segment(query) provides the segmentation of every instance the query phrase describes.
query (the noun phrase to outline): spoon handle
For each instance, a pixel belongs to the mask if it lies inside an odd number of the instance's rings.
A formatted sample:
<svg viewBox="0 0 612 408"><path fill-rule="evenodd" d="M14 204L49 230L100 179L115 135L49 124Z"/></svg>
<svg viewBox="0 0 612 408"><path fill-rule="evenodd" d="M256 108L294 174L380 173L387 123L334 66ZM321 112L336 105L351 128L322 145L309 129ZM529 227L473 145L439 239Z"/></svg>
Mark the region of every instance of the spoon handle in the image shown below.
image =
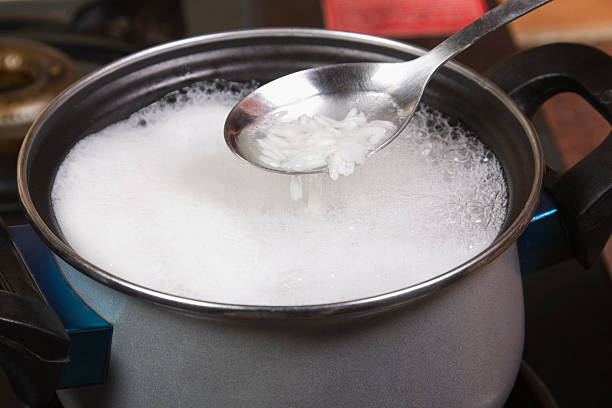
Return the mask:
<svg viewBox="0 0 612 408"><path fill-rule="evenodd" d="M529 12L553 0L509 0L494 8L470 24L454 34L431 50L426 57L433 66L437 66L442 64L470 46L482 37L500 27Z"/></svg>

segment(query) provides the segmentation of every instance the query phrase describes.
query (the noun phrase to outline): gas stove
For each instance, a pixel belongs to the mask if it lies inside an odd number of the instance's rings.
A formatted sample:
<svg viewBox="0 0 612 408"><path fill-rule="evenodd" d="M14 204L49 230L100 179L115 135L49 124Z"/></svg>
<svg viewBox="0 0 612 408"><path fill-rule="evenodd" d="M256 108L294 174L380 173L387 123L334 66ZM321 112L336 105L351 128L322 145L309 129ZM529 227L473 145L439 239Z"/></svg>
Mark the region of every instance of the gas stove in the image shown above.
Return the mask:
<svg viewBox="0 0 612 408"><path fill-rule="evenodd" d="M524 277L526 328L524 360L514 389L506 407L612 406L612 288L608 266L600 259L588 271L572 259L531 272ZM242 23L232 20L222 27L218 27L219 22L207 17L208 27L197 27L196 13L207 10L189 1L180 3L159 0L152 2L134 1L127 6L115 1L88 2L84 1L0 1L0 37L27 38L57 48L72 59L81 76L115 59L154 44L172 40L189 34L257 26L277 25L282 16L270 10L286 7L277 2L267 1L264 6L241 9ZM80 345L97 343L96 352L80 349L83 355L72 358L77 364L67 369L60 387L84 386L103 383L107 367L107 359L112 336L112 326L80 300L62 278L62 273L74 273L69 266L52 255L28 225L18 206L15 178L16 156L6 156L0 163L0 213L9 227L11 239L42 290L44 299L55 309L73 339L74 347L78 352ZM507 31L502 30L460 58L461 62L482 72L502 57L515 51ZM542 139L548 162L560 162L557 147L541 116L534 120ZM316 1L304 1L302 19L285 24L322 26L323 20ZM404 38L403 40L430 48L441 38ZM6 386L0 389L0 401L10 392ZM243 2L229 1L228 7L239 8ZM52 286L64 294L59 298L52 294ZM48 407L62 407L56 397ZM491 44L496 44L494 53L487 51ZM81 315L71 314L70 309L82 311Z"/></svg>

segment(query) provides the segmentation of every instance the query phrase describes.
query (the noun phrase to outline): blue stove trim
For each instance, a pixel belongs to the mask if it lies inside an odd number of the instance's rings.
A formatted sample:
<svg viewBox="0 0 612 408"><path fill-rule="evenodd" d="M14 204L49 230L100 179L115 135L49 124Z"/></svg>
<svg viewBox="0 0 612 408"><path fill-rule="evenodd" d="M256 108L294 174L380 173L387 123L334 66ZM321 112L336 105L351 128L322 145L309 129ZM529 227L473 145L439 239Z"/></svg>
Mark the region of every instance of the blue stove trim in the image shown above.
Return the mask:
<svg viewBox="0 0 612 408"><path fill-rule="evenodd" d="M561 215L556 206L546 192L542 192L540 203L535 215L526 229L517 241L521 270L524 276L538 270L554 265L559 262L572 256L572 251L563 223L561 219Z"/></svg>
<svg viewBox="0 0 612 408"><path fill-rule="evenodd" d="M64 388L103 384L105 381L110 353L113 328L111 324L89 307L72 288L64 278L51 252L29 225L21 225L8 228L9 233L21 257L49 305L56 311L70 339L70 362L65 366L59 388Z"/></svg>

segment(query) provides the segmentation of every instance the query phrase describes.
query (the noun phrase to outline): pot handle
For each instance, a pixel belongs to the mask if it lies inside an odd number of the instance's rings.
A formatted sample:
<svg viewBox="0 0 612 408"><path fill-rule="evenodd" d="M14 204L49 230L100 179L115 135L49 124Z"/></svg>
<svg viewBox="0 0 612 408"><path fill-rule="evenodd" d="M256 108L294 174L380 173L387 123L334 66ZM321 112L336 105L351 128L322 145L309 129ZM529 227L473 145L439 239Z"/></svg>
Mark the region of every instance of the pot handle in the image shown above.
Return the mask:
<svg viewBox="0 0 612 408"><path fill-rule="evenodd" d="M539 106L549 98L561 92L569 91L579 94L597 110L612 125L612 57L592 47L578 44L560 43L541 46L521 52L500 63L487 72L487 76L505 91L530 118ZM598 258L612 231L612 132L600 145L576 165L561 175L546 167L545 187L560 211L563 223L567 231L574 255L583 266L588 267Z"/></svg>
<svg viewBox="0 0 612 408"><path fill-rule="evenodd" d="M4 224L0 218L0 365L5 371L17 396L31 407L45 406L53 397L64 366L69 361L69 339L59 318L50 306L48 306L14 247Z"/></svg>

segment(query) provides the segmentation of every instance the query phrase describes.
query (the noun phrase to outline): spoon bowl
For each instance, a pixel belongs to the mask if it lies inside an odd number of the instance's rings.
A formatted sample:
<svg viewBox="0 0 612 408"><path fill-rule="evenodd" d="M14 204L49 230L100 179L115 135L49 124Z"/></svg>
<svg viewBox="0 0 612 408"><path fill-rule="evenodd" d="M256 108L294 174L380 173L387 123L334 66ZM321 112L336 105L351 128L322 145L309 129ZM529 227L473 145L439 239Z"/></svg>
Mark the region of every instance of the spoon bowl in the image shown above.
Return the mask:
<svg viewBox="0 0 612 408"><path fill-rule="evenodd" d="M467 48L483 36L530 11L547 3L552 0L509 0L485 14L422 56L410 61L395 63L378 63L368 62L341 64L318 67L297 72L280 78L262 86L242 100L232 109L225 122L224 134L227 145L235 154L257 167L270 171L292 175L327 172L327 166L310 169L293 169L271 166L262 159L261 148L257 141L262 133L243 131L269 118L282 117L284 121L297 119L303 115L311 116L322 115L340 121L351 108L366 113L368 120L385 120L393 123L398 127L369 150L367 157L372 155L392 142L404 129L410 120L432 75L448 60Z"/></svg>

